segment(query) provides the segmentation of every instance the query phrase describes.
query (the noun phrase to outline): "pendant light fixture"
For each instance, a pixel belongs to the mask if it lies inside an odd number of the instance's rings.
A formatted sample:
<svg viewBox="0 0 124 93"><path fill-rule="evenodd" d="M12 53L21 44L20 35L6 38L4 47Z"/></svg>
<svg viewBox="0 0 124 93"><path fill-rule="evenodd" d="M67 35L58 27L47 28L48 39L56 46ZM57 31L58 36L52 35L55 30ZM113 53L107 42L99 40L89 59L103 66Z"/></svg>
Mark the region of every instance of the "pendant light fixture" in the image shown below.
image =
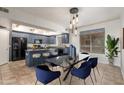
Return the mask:
<svg viewBox="0 0 124 93"><path fill-rule="evenodd" d="M78 17L78 12L79 12L78 8L71 8L70 11L71 16L70 25L70 29L72 32L73 33L76 35L77 35L77 25L79 20Z"/></svg>

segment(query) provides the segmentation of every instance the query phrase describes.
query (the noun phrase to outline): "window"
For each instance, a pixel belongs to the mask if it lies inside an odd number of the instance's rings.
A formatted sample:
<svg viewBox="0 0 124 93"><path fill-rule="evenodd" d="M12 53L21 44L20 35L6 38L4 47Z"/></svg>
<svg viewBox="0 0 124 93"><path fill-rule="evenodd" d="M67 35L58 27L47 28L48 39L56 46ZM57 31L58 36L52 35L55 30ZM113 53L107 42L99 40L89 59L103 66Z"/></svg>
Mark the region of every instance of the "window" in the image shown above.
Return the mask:
<svg viewBox="0 0 124 93"><path fill-rule="evenodd" d="M84 31L80 32L80 51L83 52L94 53L98 53L103 54L105 50L105 44L104 46L105 40L105 29L103 28L99 29Z"/></svg>

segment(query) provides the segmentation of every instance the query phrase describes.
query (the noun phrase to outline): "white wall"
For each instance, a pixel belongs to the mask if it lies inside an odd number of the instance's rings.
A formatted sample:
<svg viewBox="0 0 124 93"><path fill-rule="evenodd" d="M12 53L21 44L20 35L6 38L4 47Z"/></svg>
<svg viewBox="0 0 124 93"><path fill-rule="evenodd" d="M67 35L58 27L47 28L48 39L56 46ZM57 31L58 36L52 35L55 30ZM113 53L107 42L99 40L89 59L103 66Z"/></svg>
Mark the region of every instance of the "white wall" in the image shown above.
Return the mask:
<svg viewBox="0 0 124 93"><path fill-rule="evenodd" d="M123 42L123 34L124 22L124 13L123 13L120 18L121 18L121 53L122 51L121 60L121 69L123 76L124 79L124 55Z"/></svg>
<svg viewBox="0 0 124 93"><path fill-rule="evenodd" d="M120 39L120 30L121 24L120 23L120 19L116 19L114 20L102 23L92 25L83 27L81 27L77 30L80 32L81 31L85 31L94 29L105 28L105 42L106 40L107 34L113 35L112 36L117 38L118 36ZM80 41L79 32L77 36L73 35L71 35L70 39L71 37L71 42L70 43L74 44L76 46L77 50L77 54L81 53L80 52ZM99 60L100 63L106 63L104 64L108 63L108 61L105 55L106 54L97 54L93 53L90 55L95 56L97 56ZM122 65L121 64L121 53L119 53L118 57L115 58L115 63L114 64L118 66ZM120 40L118 46L119 46L119 50L121 50L120 47Z"/></svg>
<svg viewBox="0 0 124 93"><path fill-rule="evenodd" d="M0 51L1 58L0 58L0 65L6 63L9 61L9 54L10 52L9 53L10 43L9 43L10 41L9 41L10 39L9 39L9 34L11 32L11 21L8 19L4 17L2 17L0 16L0 25L6 27L6 29L0 29L2 32L0 33L0 40L2 43L0 43L0 49L2 50ZM5 43L3 43L4 41ZM5 31L3 32L3 31ZM7 29L7 30L6 30ZM3 44L2 43L3 43ZM2 62L1 62L2 61Z"/></svg>
<svg viewBox="0 0 124 93"><path fill-rule="evenodd" d="M123 77L124 79L124 49L122 49L122 58L121 69Z"/></svg>
<svg viewBox="0 0 124 93"><path fill-rule="evenodd" d="M4 17L1 17L0 15L0 26L3 26L7 28L7 29L11 29L11 21L8 19Z"/></svg>

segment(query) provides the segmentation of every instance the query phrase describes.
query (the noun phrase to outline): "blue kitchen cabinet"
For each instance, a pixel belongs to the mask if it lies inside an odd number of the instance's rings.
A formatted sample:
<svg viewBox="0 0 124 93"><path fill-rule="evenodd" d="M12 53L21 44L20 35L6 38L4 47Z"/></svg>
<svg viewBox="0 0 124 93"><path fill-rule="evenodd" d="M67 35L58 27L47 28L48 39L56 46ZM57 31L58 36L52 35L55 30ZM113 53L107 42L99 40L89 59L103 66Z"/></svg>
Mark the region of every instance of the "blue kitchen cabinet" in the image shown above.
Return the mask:
<svg viewBox="0 0 124 93"><path fill-rule="evenodd" d="M56 36L48 36L35 34L23 32L13 31L12 33L12 37L22 37L27 38L27 43L35 43L33 42L37 39L42 40L42 44L56 44Z"/></svg>
<svg viewBox="0 0 124 93"><path fill-rule="evenodd" d="M56 44L56 36L49 36L48 39L48 44Z"/></svg>

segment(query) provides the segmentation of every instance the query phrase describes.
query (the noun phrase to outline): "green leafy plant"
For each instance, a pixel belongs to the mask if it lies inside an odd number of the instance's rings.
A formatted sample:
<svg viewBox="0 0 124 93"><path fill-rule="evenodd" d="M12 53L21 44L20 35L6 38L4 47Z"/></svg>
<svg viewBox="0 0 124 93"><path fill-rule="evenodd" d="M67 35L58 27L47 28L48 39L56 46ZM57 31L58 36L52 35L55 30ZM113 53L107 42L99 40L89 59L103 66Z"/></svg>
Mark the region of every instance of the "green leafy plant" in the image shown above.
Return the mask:
<svg viewBox="0 0 124 93"><path fill-rule="evenodd" d="M108 57L108 59L113 61L115 56L116 58L118 55L118 51L119 53L118 49L119 47L117 45L119 41L119 38L112 38L108 33L107 38L106 45L107 43L106 47L107 51L106 55L107 54L106 56Z"/></svg>

